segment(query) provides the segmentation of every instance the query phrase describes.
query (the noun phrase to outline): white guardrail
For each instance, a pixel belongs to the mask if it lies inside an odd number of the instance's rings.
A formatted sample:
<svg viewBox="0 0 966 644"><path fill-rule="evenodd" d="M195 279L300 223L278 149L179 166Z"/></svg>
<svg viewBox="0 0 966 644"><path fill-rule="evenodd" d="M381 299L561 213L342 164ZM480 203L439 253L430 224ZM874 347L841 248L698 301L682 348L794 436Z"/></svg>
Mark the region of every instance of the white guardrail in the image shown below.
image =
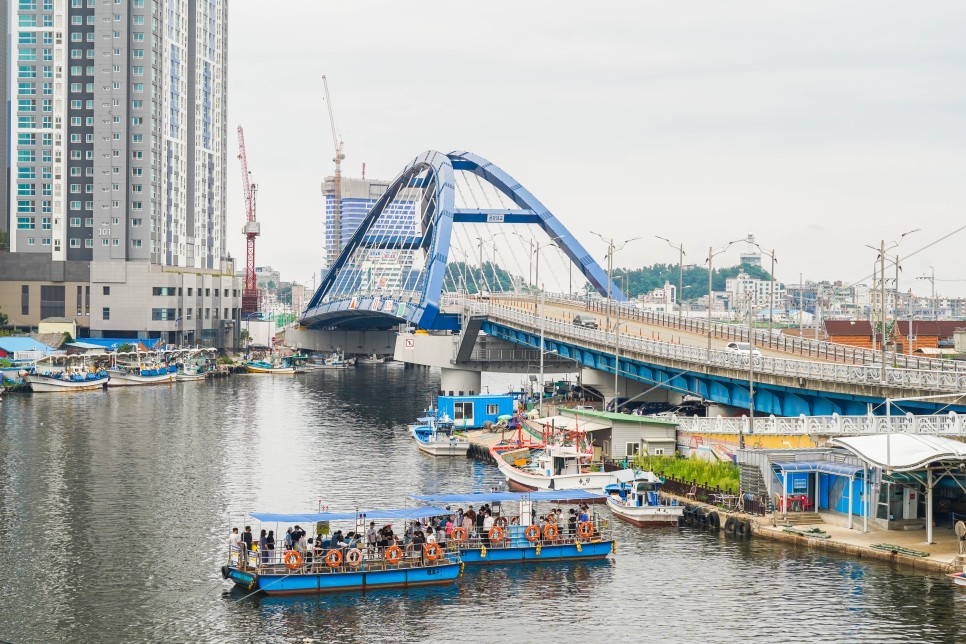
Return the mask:
<svg viewBox="0 0 966 644"><path fill-rule="evenodd" d="M856 385L881 386L881 367L877 365L847 364L759 356L753 358L754 373L813 381L841 383ZM749 369L747 354L676 344L622 335L619 342L620 355L638 355L745 372ZM966 391L966 373L938 370L910 369L887 367L885 386L921 391L959 393ZM543 320L543 329L546 336L579 343L612 354L616 343L615 333L597 329L589 329L553 320ZM541 320L535 316L507 307L483 301L475 301L466 303L467 313L488 315L492 319L522 325L532 331L540 332Z"/></svg>
<svg viewBox="0 0 966 644"><path fill-rule="evenodd" d="M742 434L747 436L762 435L852 435L886 433L912 433L961 436L966 434L966 416L951 413L940 415L916 415L908 414L896 416L841 416L835 413L830 416L768 417L755 417L752 431L747 417L681 417L672 415L668 419L677 423L679 431L702 433Z"/></svg>

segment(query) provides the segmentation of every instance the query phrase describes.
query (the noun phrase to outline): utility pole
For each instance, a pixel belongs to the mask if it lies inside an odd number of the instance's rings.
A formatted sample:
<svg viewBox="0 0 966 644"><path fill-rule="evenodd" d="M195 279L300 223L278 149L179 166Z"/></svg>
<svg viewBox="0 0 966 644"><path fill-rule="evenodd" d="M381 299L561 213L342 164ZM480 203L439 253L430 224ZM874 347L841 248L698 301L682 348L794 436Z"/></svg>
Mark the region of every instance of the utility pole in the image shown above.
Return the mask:
<svg viewBox="0 0 966 644"><path fill-rule="evenodd" d="M803 337L803 298L804 288L803 275L800 271L799 292L799 338L802 339Z"/></svg>
<svg viewBox="0 0 966 644"><path fill-rule="evenodd" d="M749 293L748 306L748 325L749 347L748 360L749 358L749 434L754 434L754 416L755 412L754 401L754 376L753 361L755 349L754 338L752 330L752 313L753 303L750 291ZM742 448L744 443L742 434L741 438Z"/></svg>
<svg viewBox="0 0 966 644"><path fill-rule="evenodd" d="M707 310L708 314L707 319L707 349L710 357L712 338L712 319L713 297L712 282L713 268L712 263L713 257L723 253L729 249L731 245L739 241L746 241L744 240L735 240L730 242L721 249L714 251L713 247L709 246L708 259L706 260L708 265L708 305Z"/></svg>
<svg viewBox="0 0 966 644"><path fill-rule="evenodd" d="M920 279L929 280L931 283L931 289L930 308L933 320L938 319L938 315L936 303L935 288L935 271L934 267L930 266L931 274L917 277L916 279Z"/></svg>
<svg viewBox="0 0 966 644"><path fill-rule="evenodd" d="M774 249L769 253L764 250L759 244L752 242L762 253L771 258L770 282L769 291L769 298L770 302L769 309L769 337L771 337L773 330L773 314L775 301L774 297L775 275L774 277L776 258Z"/></svg>
<svg viewBox="0 0 966 644"><path fill-rule="evenodd" d="M679 243L676 247L669 239L659 236L654 236L657 238L665 241L674 249L679 250L679 282L677 292L678 317L679 325L680 327L682 320L683 284L683 256L686 254L683 249L683 243Z"/></svg>
<svg viewBox="0 0 966 644"><path fill-rule="evenodd" d="M884 270L885 262L885 240L883 239L880 244L880 253L879 257L880 263L880 294L881 300L880 305L882 336L881 343L881 366L880 381L883 386L886 382L886 320L885 287Z"/></svg>

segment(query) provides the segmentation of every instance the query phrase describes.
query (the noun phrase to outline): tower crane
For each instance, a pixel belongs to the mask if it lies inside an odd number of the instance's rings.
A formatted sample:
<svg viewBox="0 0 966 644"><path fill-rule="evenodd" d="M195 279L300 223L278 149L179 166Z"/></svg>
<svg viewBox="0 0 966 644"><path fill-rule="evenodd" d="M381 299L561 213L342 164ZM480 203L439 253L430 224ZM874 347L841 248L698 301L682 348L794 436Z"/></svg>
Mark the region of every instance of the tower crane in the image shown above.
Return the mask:
<svg viewBox="0 0 966 644"><path fill-rule="evenodd" d="M342 138L337 132L327 79L324 74L322 77L329 117L335 155L333 159L335 165L334 182L333 225L333 252L336 257L341 250L342 246L342 186L341 163L345 158Z"/></svg>
<svg viewBox="0 0 966 644"><path fill-rule="evenodd" d="M255 274L255 238L260 235L260 226L256 219L256 199L257 185L251 182L251 173L248 166L243 127L239 125L237 129L239 145L239 157L241 165L246 212L246 223L242 229L247 241L245 276L245 282L242 300L242 315L248 315L257 312L258 307L257 286Z"/></svg>

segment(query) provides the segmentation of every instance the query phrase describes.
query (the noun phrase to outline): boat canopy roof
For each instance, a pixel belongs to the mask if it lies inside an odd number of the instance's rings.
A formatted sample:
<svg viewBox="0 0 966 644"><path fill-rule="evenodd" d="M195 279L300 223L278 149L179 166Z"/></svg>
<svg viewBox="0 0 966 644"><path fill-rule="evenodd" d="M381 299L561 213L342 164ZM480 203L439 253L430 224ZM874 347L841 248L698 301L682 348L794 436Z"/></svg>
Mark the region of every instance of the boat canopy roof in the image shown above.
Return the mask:
<svg viewBox="0 0 966 644"><path fill-rule="evenodd" d="M360 510L348 512L298 513L288 514L281 514L257 512L250 515L254 519L263 523L272 522L284 523L295 522L301 522L308 523L320 521L354 520L369 519L418 519L451 514L450 510L441 507L427 506L413 508Z"/></svg>
<svg viewBox="0 0 966 644"><path fill-rule="evenodd" d="M549 490L547 491L521 492L490 492L455 494L431 495L410 495L412 499L424 502L441 504L450 503L480 503L510 501L537 501L541 500L562 502L586 500L605 499L605 496L580 490Z"/></svg>
<svg viewBox="0 0 966 644"><path fill-rule="evenodd" d="M771 462L772 468L777 471L782 471L790 473L815 472L838 475L853 477L862 475L863 471L863 467L856 466L851 464L826 461L789 461L787 462Z"/></svg>

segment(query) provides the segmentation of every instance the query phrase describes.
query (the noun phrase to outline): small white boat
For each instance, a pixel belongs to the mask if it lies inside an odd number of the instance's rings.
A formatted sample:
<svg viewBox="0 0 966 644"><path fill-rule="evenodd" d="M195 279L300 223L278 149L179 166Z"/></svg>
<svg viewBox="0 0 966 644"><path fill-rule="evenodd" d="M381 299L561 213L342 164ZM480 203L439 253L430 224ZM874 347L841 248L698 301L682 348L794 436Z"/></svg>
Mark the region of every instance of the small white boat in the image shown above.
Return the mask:
<svg viewBox="0 0 966 644"><path fill-rule="evenodd" d="M357 359L357 364L362 365L384 364L386 362L385 358L381 357L376 354L371 354L368 356L362 357Z"/></svg>
<svg viewBox="0 0 966 644"><path fill-rule="evenodd" d="M41 372L25 374L24 378L33 393L41 393L77 391L95 391L103 388L111 380L109 375L106 371L70 373L66 371L58 372Z"/></svg>
<svg viewBox="0 0 966 644"><path fill-rule="evenodd" d="M439 419L432 417L424 417L417 420L427 422L410 426L412 435L419 449L425 453L437 456L465 456L471 444L465 436L456 432L452 421L446 417Z"/></svg>
<svg viewBox="0 0 966 644"><path fill-rule="evenodd" d="M686 507L673 502L661 501L659 491L663 481L651 472L636 472L633 479L612 484L605 486L604 491L607 496L607 503L613 514L619 519L638 527L661 526L670 526L677 525Z"/></svg>
<svg viewBox="0 0 966 644"><path fill-rule="evenodd" d="M199 367L189 367L178 371L175 376L175 380L180 382L183 381L194 381L205 380L207 376L205 372Z"/></svg>
<svg viewBox="0 0 966 644"><path fill-rule="evenodd" d="M580 451L573 445L560 445L553 444L516 447L512 445L498 445L491 447L490 451L500 471L506 478L510 489L517 491L550 490L582 490L596 492L602 491L605 486L633 476L633 470L620 470L612 472L592 471L589 466L590 454Z"/></svg>
<svg viewBox="0 0 966 644"><path fill-rule="evenodd" d="M966 586L966 566L964 566L964 570L962 572L952 573L945 575L950 578L958 585L962 586Z"/></svg>
<svg viewBox="0 0 966 644"><path fill-rule="evenodd" d="M111 387L128 386L140 386L154 384L169 384L175 382L176 370L165 365L156 366L132 366L120 367L106 370L111 377L107 385Z"/></svg>

